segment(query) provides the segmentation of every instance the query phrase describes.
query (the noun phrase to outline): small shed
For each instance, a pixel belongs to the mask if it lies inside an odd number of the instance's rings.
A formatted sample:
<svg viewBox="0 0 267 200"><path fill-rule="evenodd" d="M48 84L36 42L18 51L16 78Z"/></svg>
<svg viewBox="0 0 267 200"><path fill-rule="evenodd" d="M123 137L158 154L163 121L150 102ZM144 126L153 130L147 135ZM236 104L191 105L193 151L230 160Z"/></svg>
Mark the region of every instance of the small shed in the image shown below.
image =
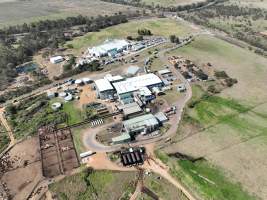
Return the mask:
<svg viewBox="0 0 267 200"><path fill-rule="evenodd" d="M127 75L132 76L136 75L139 71L140 69L140 67L136 66L132 66L128 67L127 71Z"/></svg>
<svg viewBox="0 0 267 200"><path fill-rule="evenodd" d="M51 57L50 60L51 63L56 64L60 63L60 62L64 61L64 58L61 56L54 56L56 57Z"/></svg>
<svg viewBox="0 0 267 200"><path fill-rule="evenodd" d="M60 102L56 102L52 104L51 107L54 111L56 111L60 109L62 105Z"/></svg>
<svg viewBox="0 0 267 200"><path fill-rule="evenodd" d="M120 135L120 136L112 138L112 143L115 144L119 144L129 142L131 141L131 136L127 133L125 132Z"/></svg>
<svg viewBox="0 0 267 200"><path fill-rule="evenodd" d="M168 119L166 115L162 112L159 112L154 115L161 124L162 124L168 121Z"/></svg>
<svg viewBox="0 0 267 200"><path fill-rule="evenodd" d="M182 92L186 91L186 89L185 84L180 84L178 85L177 86L177 91Z"/></svg>

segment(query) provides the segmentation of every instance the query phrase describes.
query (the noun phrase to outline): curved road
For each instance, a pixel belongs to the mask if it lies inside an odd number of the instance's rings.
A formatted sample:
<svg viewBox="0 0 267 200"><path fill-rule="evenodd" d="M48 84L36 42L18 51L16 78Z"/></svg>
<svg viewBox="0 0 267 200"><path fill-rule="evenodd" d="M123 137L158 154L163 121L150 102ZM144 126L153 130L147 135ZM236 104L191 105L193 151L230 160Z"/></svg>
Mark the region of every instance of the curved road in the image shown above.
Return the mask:
<svg viewBox="0 0 267 200"><path fill-rule="evenodd" d="M174 49L179 48L187 44L189 42L185 42L183 43L178 45L172 48L164 49L165 50L159 52L159 57L162 62L169 67L176 77L182 81L185 85L186 89L185 96L174 104L177 108L177 110L176 114L172 116L169 123L173 125L170 128L164 135L145 140L132 143L128 144L128 145L133 147L161 141L171 137L175 135L182 117L183 111L188 101L191 99L192 95L192 91L191 87L189 83L175 67L171 65L170 66L168 60L165 56L165 53L169 51ZM96 140L96 136L99 131L99 127L98 129L91 129L87 131L91 133L89 134L85 134L84 137L84 143L86 147L93 151L100 152L112 152L118 150L123 146L127 146L125 145L120 145L106 146L100 143ZM104 129L106 128L111 124L108 124L100 128Z"/></svg>

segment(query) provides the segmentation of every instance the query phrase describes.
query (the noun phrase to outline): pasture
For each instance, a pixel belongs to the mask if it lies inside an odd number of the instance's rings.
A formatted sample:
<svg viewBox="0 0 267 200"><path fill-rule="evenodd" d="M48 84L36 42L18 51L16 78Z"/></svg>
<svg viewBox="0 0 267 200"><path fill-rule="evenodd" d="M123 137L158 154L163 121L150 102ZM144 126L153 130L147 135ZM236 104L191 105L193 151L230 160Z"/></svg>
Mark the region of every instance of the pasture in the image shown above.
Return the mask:
<svg viewBox="0 0 267 200"><path fill-rule="evenodd" d="M187 46L169 53L171 55L181 55L191 60L200 65L210 62L216 70L223 70L232 77L238 79L238 84L230 88L223 90L219 95L200 99L205 92L201 87L194 87L193 92L197 94L192 98L201 100L192 108L187 108L184 119L179 129L174 143L165 148L165 151L169 153L178 152L197 157L202 156L216 166L222 169L227 177L236 182L240 182L245 189L260 198L267 199L267 176L264 174L267 169L266 164L267 142L267 81L266 77L267 71L267 59L246 50L210 36L201 36Z"/></svg>
<svg viewBox="0 0 267 200"><path fill-rule="evenodd" d="M3 26L12 25L37 21L45 19L55 19L64 18L70 16L75 16L80 14L89 16L93 16L111 14L118 12L128 12L136 9L121 5L106 3L99 0L92 1L82 0L77 1L71 0L64 1L56 0L49 0L45 1L37 0L24 1L16 0L5 0L0 2L0 27Z"/></svg>

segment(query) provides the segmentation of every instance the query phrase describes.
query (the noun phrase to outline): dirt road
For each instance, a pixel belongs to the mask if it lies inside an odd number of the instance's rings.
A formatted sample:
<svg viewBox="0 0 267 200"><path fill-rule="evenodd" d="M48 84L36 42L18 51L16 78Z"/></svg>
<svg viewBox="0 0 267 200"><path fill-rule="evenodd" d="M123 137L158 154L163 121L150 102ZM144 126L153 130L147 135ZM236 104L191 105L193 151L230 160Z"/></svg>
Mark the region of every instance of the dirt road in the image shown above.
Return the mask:
<svg viewBox="0 0 267 200"><path fill-rule="evenodd" d="M9 146L13 145L14 143L15 145L15 141L16 141L12 130L7 121L4 115L4 110L5 112L4 108L0 108L0 120L2 124L5 128L7 132L10 139L10 143Z"/></svg>

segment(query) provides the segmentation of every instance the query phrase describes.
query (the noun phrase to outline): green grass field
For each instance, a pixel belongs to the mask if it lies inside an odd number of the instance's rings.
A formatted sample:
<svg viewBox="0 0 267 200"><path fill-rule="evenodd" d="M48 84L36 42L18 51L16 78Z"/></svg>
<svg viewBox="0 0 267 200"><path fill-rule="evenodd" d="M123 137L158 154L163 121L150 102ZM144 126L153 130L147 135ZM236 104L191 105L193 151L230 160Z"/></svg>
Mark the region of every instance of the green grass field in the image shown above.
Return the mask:
<svg viewBox="0 0 267 200"><path fill-rule="evenodd" d="M128 191L129 193L134 191L133 182L131 181L135 180L135 172L122 172L100 171L90 171L89 169L85 169L84 171L78 174L67 177L60 181L49 186L50 191L57 195L57 199L61 200L65 200L67 199L72 200L76 199L83 200L92 200L96 199L107 200L116 200L121 198L119 197L125 197L125 199L130 198L124 194Z"/></svg>
<svg viewBox="0 0 267 200"><path fill-rule="evenodd" d="M186 34L190 32L191 30L189 27L179 23L174 20L166 19L147 19L142 21L136 20L138 21L133 21L104 29L99 32L89 33L84 36L76 38L68 43L73 45L75 49L79 49L99 44L107 39L120 38L125 38L130 35L133 36L137 36L138 29L144 29L142 28L150 29L153 34L155 35L169 37L169 35L174 34L181 36Z"/></svg>
<svg viewBox="0 0 267 200"><path fill-rule="evenodd" d="M221 169L211 165L208 161L201 161L193 162L186 160L178 160L177 158L171 157L159 150L155 153L160 160L169 165L171 174L189 188L189 191L193 191L197 193L197 195L204 199L237 200L248 200L257 199L253 196L248 194L242 187L239 183L235 183L225 176Z"/></svg>
<svg viewBox="0 0 267 200"><path fill-rule="evenodd" d="M86 151L86 147L84 146L82 136L81 131L89 127L91 125L85 125L77 128L73 128L72 131L73 138L76 150L78 153L78 154L82 153Z"/></svg>
<svg viewBox="0 0 267 200"><path fill-rule="evenodd" d="M260 198L265 199L266 195L263 190L259 191L262 186L259 182L265 182L267 178L264 172L265 167L263 163L265 159L263 155L257 151L267 152L267 147L266 136L267 130L267 93L267 81L266 77L267 71L267 59L257 55L245 49L240 48L221 40L208 36L201 36L189 45L180 49L171 52L170 55L180 55L185 57L200 65L210 62L216 70L224 70L229 76L237 79L238 83L231 88L223 90L219 95L210 97L204 96L205 92L200 86L193 86L193 96L192 100L197 102L194 108L187 108L182 122L175 139L176 143L166 146L164 151L169 152L182 152L187 155L198 157L203 155L213 166L218 166L218 170L231 182L240 182L243 188L250 193L255 193ZM197 185L199 180L192 178L192 172L188 171L181 179L188 179L189 183ZM224 185L217 187L223 190L219 192L215 192L211 195L217 194L217 200L224 192ZM204 188L199 187L198 193L210 193ZM244 196L240 195L234 199L246 199ZM164 159L169 160L163 155L158 156ZM190 167L187 162L184 169ZM233 190L228 193L238 194ZM188 136L191 136L185 139L181 139ZM226 195L224 199L228 199Z"/></svg>

